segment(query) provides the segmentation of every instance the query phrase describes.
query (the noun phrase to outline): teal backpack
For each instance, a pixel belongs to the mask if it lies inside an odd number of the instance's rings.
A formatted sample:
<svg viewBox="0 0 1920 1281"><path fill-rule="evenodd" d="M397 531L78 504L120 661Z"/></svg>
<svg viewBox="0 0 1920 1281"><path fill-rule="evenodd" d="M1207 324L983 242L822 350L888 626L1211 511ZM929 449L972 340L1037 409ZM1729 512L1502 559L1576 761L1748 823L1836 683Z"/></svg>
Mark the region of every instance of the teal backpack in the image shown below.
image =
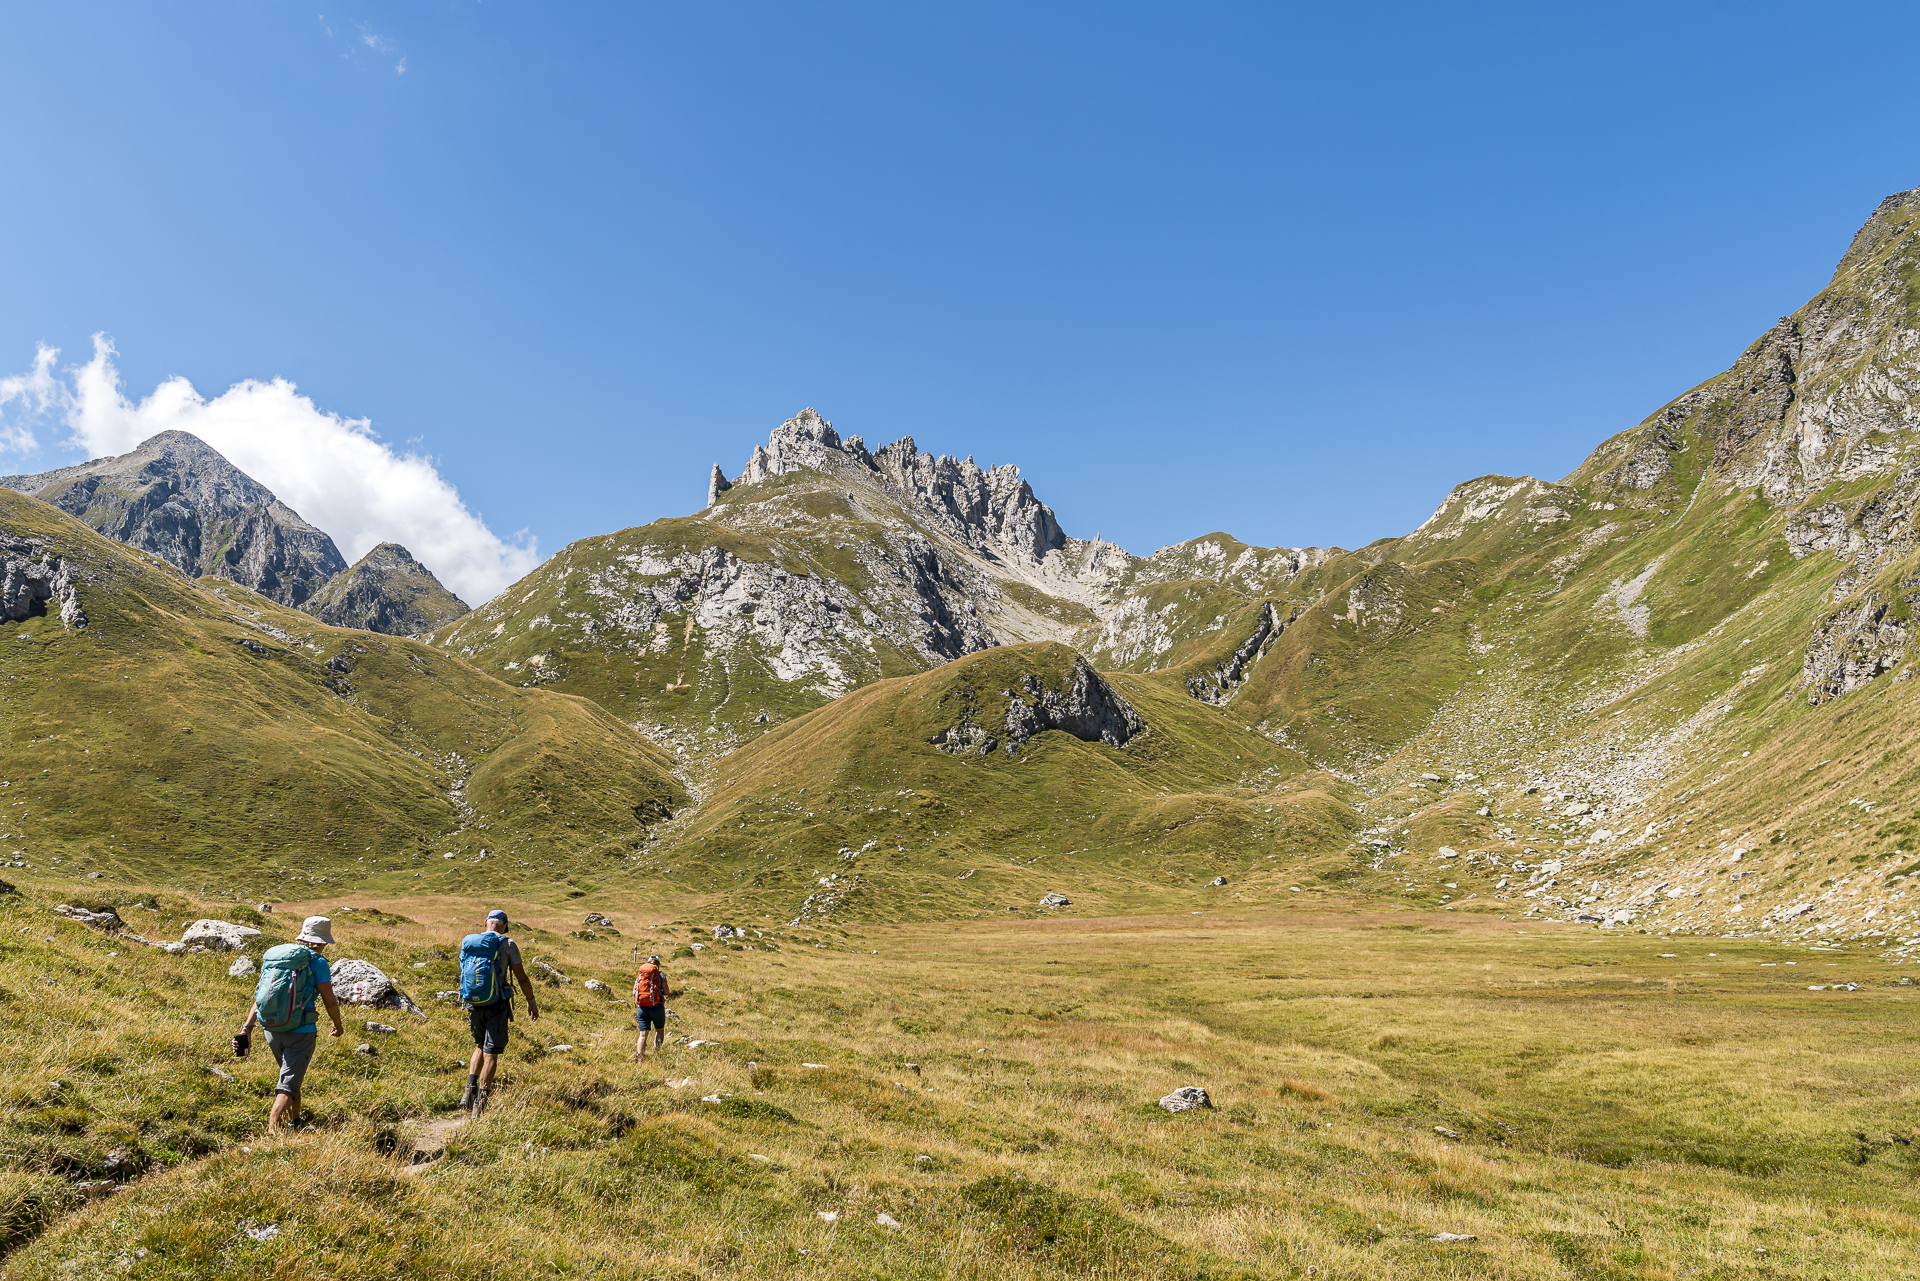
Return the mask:
<svg viewBox="0 0 1920 1281"><path fill-rule="evenodd" d="M491 932L466 935L460 948L460 998L470 1006L486 1006L511 997L504 952L508 939L507 935Z"/></svg>
<svg viewBox="0 0 1920 1281"><path fill-rule="evenodd" d="M313 952L300 944L283 944L267 949L260 962L261 971L254 998L258 1024L266 1030L277 1033L291 1031L307 1021L307 1012L313 1005L317 987L312 970Z"/></svg>

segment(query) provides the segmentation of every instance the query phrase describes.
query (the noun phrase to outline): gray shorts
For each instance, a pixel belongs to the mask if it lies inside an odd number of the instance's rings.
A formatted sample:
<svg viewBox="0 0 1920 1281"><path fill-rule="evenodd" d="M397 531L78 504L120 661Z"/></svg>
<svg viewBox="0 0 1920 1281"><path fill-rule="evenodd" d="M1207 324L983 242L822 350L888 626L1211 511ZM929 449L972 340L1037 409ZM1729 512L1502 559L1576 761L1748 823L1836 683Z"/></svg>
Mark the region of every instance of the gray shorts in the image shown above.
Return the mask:
<svg viewBox="0 0 1920 1281"><path fill-rule="evenodd" d="M502 1000L489 1005L469 1007L470 1029L475 1044L483 1053L496 1055L505 1052L509 1038L509 1025L512 1018L512 1003L508 1000Z"/></svg>
<svg viewBox="0 0 1920 1281"><path fill-rule="evenodd" d="M297 1096L315 1051L318 1035L316 1030L303 1032L277 1032L264 1030L267 1045L279 1066L279 1076L274 1092Z"/></svg>

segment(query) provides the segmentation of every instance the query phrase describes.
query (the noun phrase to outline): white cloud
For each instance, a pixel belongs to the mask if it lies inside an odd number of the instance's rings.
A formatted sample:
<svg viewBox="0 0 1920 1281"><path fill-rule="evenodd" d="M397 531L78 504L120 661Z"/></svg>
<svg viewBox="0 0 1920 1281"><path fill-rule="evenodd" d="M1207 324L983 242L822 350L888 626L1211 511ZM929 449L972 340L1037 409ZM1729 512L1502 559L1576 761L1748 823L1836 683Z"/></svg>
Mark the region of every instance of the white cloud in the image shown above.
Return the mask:
<svg viewBox="0 0 1920 1281"><path fill-rule="evenodd" d="M32 429L33 422L44 417L60 403L62 388L52 370L59 351L42 343L37 345L33 367L28 373L0 378L0 451L30 451L38 448L38 441Z"/></svg>
<svg viewBox="0 0 1920 1281"><path fill-rule="evenodd" d="M158 432L175 428L198 436L336 541L350 562L386 540L404 545L446 585L473 606L480 604L539 564L535 540L523 531L517 544L500 539L466 505L425 454L399 453L375 436L369 419L349 419L320 409L288 380L242 381L209 401L183 377L169 378L138 403L123 394L111 338L97 334L91 361L67 371L70 381L52 375L52 350L41 347L32 373L0 383L0 409L8 387L44 376L52 388L43 395L62 406L73 441L92 457L126 452Z"/></svg>

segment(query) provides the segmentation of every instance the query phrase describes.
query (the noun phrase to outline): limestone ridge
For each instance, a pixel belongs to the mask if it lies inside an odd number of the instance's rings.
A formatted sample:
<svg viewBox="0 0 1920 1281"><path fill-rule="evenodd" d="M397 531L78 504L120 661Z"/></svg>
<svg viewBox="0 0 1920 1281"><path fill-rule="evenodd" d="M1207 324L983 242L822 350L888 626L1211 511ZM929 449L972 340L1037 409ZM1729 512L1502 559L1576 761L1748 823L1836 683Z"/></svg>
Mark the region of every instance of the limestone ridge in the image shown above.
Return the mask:
<svg viewBox="0 0 1920 1281"><path fill-rule="evenodd" d="M416 635L432 631L468 613L468 607L444 586L402 546L394 543L381 543L350 568L335 576L302 608L329 625L399 635Z"/></svg>
<svg viewBox="0 0 1920 1281"><path fill-rule="evenodd" d="M347 565L333 541L193 434L168 430L148 439L132 452L35 475L0 476L0 486L35 496L77 518L108 537L152 553L191 577L216 576L240 583L279 603L300 606Z"/></svg>

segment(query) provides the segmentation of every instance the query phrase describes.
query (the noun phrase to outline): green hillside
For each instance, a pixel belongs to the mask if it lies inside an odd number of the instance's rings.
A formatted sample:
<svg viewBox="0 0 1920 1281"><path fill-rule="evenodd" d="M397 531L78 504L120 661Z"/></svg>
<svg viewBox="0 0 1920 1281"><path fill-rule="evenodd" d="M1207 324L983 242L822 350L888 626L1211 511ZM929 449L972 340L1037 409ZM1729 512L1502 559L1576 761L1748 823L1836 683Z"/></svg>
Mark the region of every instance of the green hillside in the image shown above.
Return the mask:
<svg viewBox="0 0 1920 1281"><path fill-rule="evenodd" d="M46 610L4 627L4 682L0 684L0 773L6 850L41 871L147 879L246 896L295 895L314 883L342 890L407 884L452 888L482 880L589 877L618 866L652 826L687 803L664 755L590 702L545 691L511 688L430 647L387 636L331 628L228 582L190 580L30 497L0 490L0 536L59 560L73 580L87 620L77 631Z"/></svg>
<svg viewBox="0 0 1920 1281"><path fill-rule="evenodd" d="M678 863L693 886L722 890L742 914L811 920L921 919L1034 910L1043 894L1064 892L1077 911L1116 912L1177 902L1225 902L1280 894L1323 854L1339 865L1356 817L1331 779L1301 780L1303 759L1156 678L1108 673L1105 679L1145 726L1120 746L1051 728L1017 745L1007 735L1010 708L1068 692L1085 664L1066 646L1042 643L1002 647L914 676L879 681L771 732L726 759L704 806L657 864Z"/></svg>

